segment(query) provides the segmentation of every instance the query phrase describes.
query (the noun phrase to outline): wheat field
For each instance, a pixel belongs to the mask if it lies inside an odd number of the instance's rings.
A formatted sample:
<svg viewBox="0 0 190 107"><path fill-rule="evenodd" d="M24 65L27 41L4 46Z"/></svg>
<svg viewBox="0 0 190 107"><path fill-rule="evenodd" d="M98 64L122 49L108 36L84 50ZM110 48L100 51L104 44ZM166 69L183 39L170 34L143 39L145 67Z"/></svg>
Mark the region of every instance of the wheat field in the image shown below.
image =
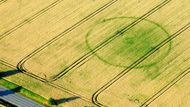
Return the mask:
<svg viewBox="0 0 190 107"><path fill-rule="evenodd" d="M185 0L181 1L177 0L84 0L30 0L26 1L18 0L0 0L0 71L4 72L15 69L21 73L4 77L5 79L22 86L48 99L51 97L58 100L64 98L69 98L75 96L80 98L78 99L61 103L57 106L70 107L146 107L189 107L190 90L187 88L190 86L189 82L190 62L190 28L190 0Z"/></svg>

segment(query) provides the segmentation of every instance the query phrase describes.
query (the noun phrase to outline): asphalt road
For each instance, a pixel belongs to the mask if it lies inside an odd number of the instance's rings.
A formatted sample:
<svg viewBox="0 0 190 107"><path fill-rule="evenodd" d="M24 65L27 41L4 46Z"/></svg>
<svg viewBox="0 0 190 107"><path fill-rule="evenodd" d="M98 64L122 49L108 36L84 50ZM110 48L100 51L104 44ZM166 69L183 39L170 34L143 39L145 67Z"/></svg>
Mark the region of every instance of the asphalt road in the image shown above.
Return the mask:
<svg viewBox="0 0 190 107"><path fill-rule="evenodd" d="M16 106L21 107L45 107L29 99L14 92L5 88L2 86L0 86L0 99L1 99L10 103Z"/></svg>

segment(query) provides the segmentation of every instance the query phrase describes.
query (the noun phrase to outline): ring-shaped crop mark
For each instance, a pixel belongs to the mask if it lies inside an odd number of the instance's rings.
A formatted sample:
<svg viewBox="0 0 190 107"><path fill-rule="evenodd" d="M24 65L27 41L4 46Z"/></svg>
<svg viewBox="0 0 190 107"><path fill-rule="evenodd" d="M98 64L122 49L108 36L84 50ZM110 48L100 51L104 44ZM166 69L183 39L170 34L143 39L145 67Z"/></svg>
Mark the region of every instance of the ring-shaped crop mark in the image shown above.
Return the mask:
<svg viewBox="0 0 190 107"><path fill-rule="evenodd" d="M110 43L105 45L106 46L101 47L101 49L97 51L93 51L98 47L96 46L101 46L102 41L100 44L101 45L93 46L89 39L93 39L93 37L89 37L92 35L93 31L98 31L94 28L99 25L101 27L101 25L106 24L110 22L115 21L114 24L117 24L117 21L121 24L119 21L127 21L132 20L133 23L133 21L139 19L136 17L116 17L114 18L105 19L97 23L93 28L89 30L86 36L86 44L88 49L93 52L93 53L97 58L106 63L110 65L119 67L130 68L129 64L130 65L141 57L146 54L157 45L165 39L166 39L170 36L168 32L160 25L150 20L145 19L130 29L126 31L119 36L118 36L116 40L114 40ZM140 64L134 68L139 68L150 67L155 65L159 62L163 60L169 53L171 51L172 45L172 41L169 41L167 47L163 49L165 50L161 50L161 53L158 49L158 54L157 58L152 61L150 61ZM118 35L118 33L116 33L122 29L117 28L114 32L113 30L113 35ZM107 49L104 53L106 54L104 54L100 53L102 48ZM155 30L159 30L159 32L154 32ZM144 24L142 25L138 25L142 23ZM101 28L97 28L100 29L102 29ZM130 36L133 35L132 37Z"/></svg>

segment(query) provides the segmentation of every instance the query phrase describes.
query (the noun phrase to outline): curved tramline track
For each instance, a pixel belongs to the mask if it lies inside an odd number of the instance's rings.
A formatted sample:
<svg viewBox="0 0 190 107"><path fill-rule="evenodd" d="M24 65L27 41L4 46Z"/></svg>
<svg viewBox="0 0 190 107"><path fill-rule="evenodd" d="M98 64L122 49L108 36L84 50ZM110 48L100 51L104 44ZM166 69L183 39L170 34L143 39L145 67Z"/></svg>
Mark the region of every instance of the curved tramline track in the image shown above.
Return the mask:
<svg viewBox="0 0 190 107"><path fill-rule="evenodd" d="M31 77L41 81L42 82L47 82L45 79L31 73L25 72L25 74L29 75ZM15 69L17 67L15 66L14 65L2 60L0 60L0 64L2 64L10 68Z"/></svg>
<svg viewBox="0 0 190 107"><path fill-rule="evenodd" d="M128 73L134 68L149 57L158 50L162 47L166 45L169 42L177 37L182 33L188 29L190 28L190 23L189 23L183 27L169 37L156 46L155 48L151 50L146 54L140 58L130 65L130 67L125 69L113 78L99 89L94 93L92 97L92 101L95 105L100 106L107 106L102 104L98 101L98 98L99 94L100 94L107 89L113 84L116 82L121 78ZM149 100L151 100L150 98Z"/></svg>
<svg viewBox="0 0 190 107"><path fill-rule="evenodd" d="M121 30L119 31L121 32L116 32L115 35L112 36L103 42L95 48L94 47L93 51L90 51L81 57L66 68L58 74L53 78L49 80L46 81L54 81L60 78L68 72L74 68L78 65L82 63L83 64L85 64L81 62L85 61L88 58L92 56L94 52L96 52L104 47L112 41L116 39L118 37L120 37L121 33L123 33L130 29L142 21L155 12L170 2L172 0L165 0L165 1L156 6L152 9L133 22ZM24 63L32 57L41 51L45 48L47 47L53 42L57 40L57 38L56 38L54 39L53 39L48 42L44 45L37 49L33 52L20 61L17 66L18 69L24 72L28 72L28 70L24 67ZM62 35L58 35L58 39L62 37ZM67 29L63 35L67 34L67 32L68 34ZM73 29L69 30L70 31ZM76 26L75 24L74 26ZM73 28L72 26L71 28Z"/></svg>
<svg viewBox="0 0 190 107"><path fill-rule="evenodd" d="M74 68L79 65L80 65L80 66L86 62L85 60L91 57L92 57L93 54L101 49L114 40L119 37L120 37L121 34L129 30L136 25L145 19L158 10L164 6L172 0L167 0L163 2L158 5L149 11L145 14L143 15L139 18L128 25L118 32L118 31L114 33L114 35L109 38L101 43L97 46L91 51L90 51L81 57L70 65L65 69L58 74L53 78L49 81L54 81L60 78Z"/></svg>
<svg viewBox="0 0 190 107"><path fill-rule="evenodd" d="M112 0L86 17L81 20L52 39L41 46L25 57L17 64L16 68L24 74L25 74L46 84L63 91L70 94L74 95L79 96L84 100L90 102L92 102L97 106L107 106L98 101L98 96L110 87L116 82L117 82L127 74L134 68L140 64L165 45L177 37L182 33L188 29L190 28L190 23L187 24L176 32L168 37L168 38L159 43L158 45L148 52L143 56L138 59L131 64L130 63L130 67L124 68L119 74L115 75L115 77L110 80L95 92L92 97L91 101L90 100L90 99L85 97L70 90L66 89L62 86L58 84L52 83L52 81L54 81L60 78L66 74L71 70L82 65L88 61L92 57L94 53L100 50L113 41L117 38L120 37L125 32L129 30L148 17L167 4L173 0L166 0L156 6L145 14L140 17L136 20L131 23L127 26L126 26L122 29L116 32L109 38L101 43L92 50L91 50L83 55L83 56L76 60L66 68L55 76L52 79L48 80L30 72L24 66L25 62L46 48L50 45L78 27L96 15L101 12L115 3L120 0ZM154 94L139 107L145 107L149 105L164 93L189 73L190 71L190 67L184 71L177 76L170 82L163 87L159 91ZM0 60L0 64L1 63L11 68L15 69L15 66L8 63L6 61ZM30 21L28 18L25 22L14 29L10 30L10 31L7 35L8 35L24 25L24 23ZM1 0L0 3L1 6L1 1L7 1L5 0ZM31 20L32 22L35 18ZM0 41L1 39L1 34L0 36ZM63 1L61 0L56 0L59 1ZM37 17L40 15L36 16Z"/></svg>
<svg viewBox="0 0 190 107"><path fill-rule="evenodd" d="M61 33L55 37L44 44L35 50L20 61L17 65L17 69L23 72L27 72L27 71L24 67L24 63L29 59L44 49L53 43L61 38L65 35L72 31L81 25L86 22L90 19L92 18L104 10L112 5L118 1L119 0L112 0L100 8L90 14L84 18L80 20L80 21L76 23L72 26Z"/></svg>
<svg viewBox="0 0 190 107"><path fill-rule="evenodd" d="M41 82L54 88L62 91L66 93L71 94L71 95L80 97L83 101L90 103L92 103L93 104L90 99L83 96L79 94L65 88L61 85L56 84L54 83L50 83L48 82L44 79L30 73L24 72L20 72L23 73L25 75L26 75ZM0 59L0 64L4 65L12 69L13 69L17 68L13 65L5 61L1 60Z"/></svg>
<svg viewBox="0 0 190 107"><path fill-rule="evenodd" d="M52 3L46 7L36 13L30 17L26 19L17 25L3 33L4 34L0 34L0 40L1 40L6 37L10 35L8 34L10 34L23 26L29 22L33 21L35 19L41 15L49 10L57 5L63 1L65 0L56 0L56 1ZM3 0L1 1L5 1L7 0Z"/></svg>

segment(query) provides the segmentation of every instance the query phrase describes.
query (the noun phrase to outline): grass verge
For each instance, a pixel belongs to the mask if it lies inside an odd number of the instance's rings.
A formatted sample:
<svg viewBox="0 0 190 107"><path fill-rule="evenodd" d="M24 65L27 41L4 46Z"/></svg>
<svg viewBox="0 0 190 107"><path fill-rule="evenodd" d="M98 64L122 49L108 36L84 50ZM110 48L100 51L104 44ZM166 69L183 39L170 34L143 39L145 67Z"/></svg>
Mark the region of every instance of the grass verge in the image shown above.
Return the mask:
<svg viewBox="0 0 190 107"><path fill-rule="evenodd" d="M0 78L0 85L1 85L8 89L13 90L15 91L14 89L18 89L20 90L16 90L16 92L18 92L24 96L28 97L29 98L34 100L35 101L40 103L41 104L45 105L47 107L51 106L47 103L48 101L48 100L41 96L25 88L15 84L2 78ZM18 88L19 87L21 88Z"/></svg>

